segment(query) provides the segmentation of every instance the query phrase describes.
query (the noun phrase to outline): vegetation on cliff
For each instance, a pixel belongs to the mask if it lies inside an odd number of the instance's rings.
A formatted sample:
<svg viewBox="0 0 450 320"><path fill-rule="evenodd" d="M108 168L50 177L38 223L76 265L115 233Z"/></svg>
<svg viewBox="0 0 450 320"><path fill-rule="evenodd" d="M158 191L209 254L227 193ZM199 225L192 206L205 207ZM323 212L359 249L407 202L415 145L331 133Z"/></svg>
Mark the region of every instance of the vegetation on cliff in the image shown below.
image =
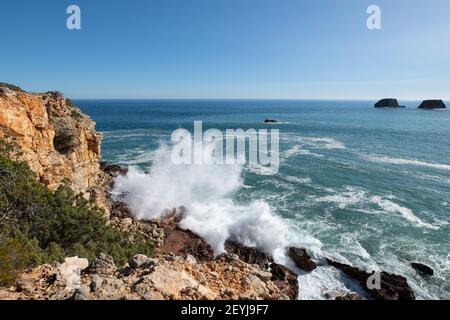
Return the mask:
<svg viewBox="0 0 450 320"><path fill-rule="evenodd" d="M10 285L14 281L16 273L23 269L36 266L43 263L61 261L64 257L76 255L84 258L92 259L101 252L111 255L118 264L124 264L136 253L151 255L153 250L153 244L145 240L138 234L124 234L109 226L102 210L97 208L87 200L74 194L67 186L63 185L53 192L41 184L25 162L14 161L12 155L16 152L11 141L3 140L0 144L0 286Z"/></svg>

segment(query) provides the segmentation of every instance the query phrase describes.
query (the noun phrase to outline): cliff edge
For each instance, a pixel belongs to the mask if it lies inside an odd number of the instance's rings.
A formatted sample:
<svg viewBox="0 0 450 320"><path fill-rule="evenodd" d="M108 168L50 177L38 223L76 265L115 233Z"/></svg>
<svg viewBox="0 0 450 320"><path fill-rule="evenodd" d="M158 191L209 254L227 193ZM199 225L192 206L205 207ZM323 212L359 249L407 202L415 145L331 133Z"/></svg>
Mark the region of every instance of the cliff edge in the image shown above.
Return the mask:
<svg viewBox="0 0 450 320"><path fill-rule="evenodd" d="M0 82L0 138L6 135L14 138L21 148L20 158L28 163L31 169L36 172L41 182L52 190L56 189L63 181L67 181L70 187L77 193L84 192L90 188L96 186L101 173L100 166L100 160L101 154L100 147L102 136L95 129L95 123L74 106L60 92L34 93L23 92L20 88Z"/></svg>

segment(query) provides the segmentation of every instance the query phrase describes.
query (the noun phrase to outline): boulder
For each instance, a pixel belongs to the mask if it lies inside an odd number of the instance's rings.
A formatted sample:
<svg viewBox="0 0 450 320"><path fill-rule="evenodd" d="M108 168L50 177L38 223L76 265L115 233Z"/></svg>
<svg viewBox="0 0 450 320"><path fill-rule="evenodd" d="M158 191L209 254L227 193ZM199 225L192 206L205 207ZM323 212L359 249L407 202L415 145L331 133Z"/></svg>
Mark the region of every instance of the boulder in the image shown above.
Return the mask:
<svg viewBox="0 0 450 320"><path fill-rule="evenodd" d="M93 273L106 274L113 274L117 270L112 257L103 253L100 253L99 256L92 261L89 267L89 272Z"/></svg>
<svg viewBox="0 0 450 320"><path fill-rule="evenodd" d="M433 276L434 274L434 270L430 267L424 264L416 262L414 262L410 264L412 268L413 268L417 271L423 275L429 276Z"/></svg>
<svg viewBox="0 0 450 320"><path fill-rule="evenodd" d="M265 124L270 123L278 123L278 121L273 119L265 119L264 123L267 123Z"/></svg>
<svg viewBox="0 0 450 320"><path fill-rule="evenodd" d="M405 106L400 106L397 100L398 99L388 98L386 99L382 99L375 104L374 107L377 108L401 108Z"/></svg>
<svg viewBox="0 0 450 320"><path fill-rule="evenodd" d="M66 286L69 290L79 289L81 285L81 271L87 268L89 264L88 260L83 258L78 258L77 256L75 257L66 258L64 262L59 267L59 272Z"/></svg>
<svg viewBox="0 0 450 320"><path fill-rule="evenodd" d="M248 247L244 246L232 241L228 240L225 243L225 250L230 254L235 254L243 261L250 264L256 264L266 269L273 260L272 257L259 250L254 247Z"/></svg>
<svg viewBox="0 0 450 320"><path fill-rule="evenodd" d="M418 108L421 109L445 109L446 107L446 106L442 100L425 100L420 104Z"/></svg>
<svg viewBox="0 0 450 320"><path fill-rule="evenodd" d="M139 268L143 269L150 268L154 267L156 265L156 261L146 256L141 254L137 254L131 258L129 264L131 268Z"/></svg>
<svg viewBox="0 0 450 320"><path fill-rule="evenodd" d="M282 294L288 296L292 300L296 300L298 296L299 291L298 282L298 275L293 272L287 268L279 264L273 263L270 266L270 271L272 275L271 281L275 284L275 286L279 288Z"/></svg>
<svg viewBox="0 0 450 320"><path fill-rule="evenodd" d="M327 259L328 264L335 267L340 270L348 276L356 281L376 300L415 300L414 294L407 282L407 279L399 275L391 274L383 271L379 273L380 281L378 288L369 287L370 278L373 278L375 272L370 273L352 266Z"/></svg>
<svg viewBox="0 0 450 320"><path fill-rule="evenodd" d="M314 270L317 266L315 262L311 260L310 256L306 250L302 248L296 248L292 247L288 249L288 255L294 262L297 267L305 271L309 272Z"/></svg>

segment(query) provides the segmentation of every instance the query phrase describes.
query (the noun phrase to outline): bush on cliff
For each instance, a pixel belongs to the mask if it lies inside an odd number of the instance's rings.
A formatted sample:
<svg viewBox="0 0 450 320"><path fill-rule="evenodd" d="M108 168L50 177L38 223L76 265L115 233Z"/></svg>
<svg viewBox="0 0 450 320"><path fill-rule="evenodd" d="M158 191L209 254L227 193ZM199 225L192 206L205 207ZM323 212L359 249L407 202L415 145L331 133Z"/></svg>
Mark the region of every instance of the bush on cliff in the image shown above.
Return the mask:
<svg viewBox="0 0 450 320"><path fill-rule="evenodd" d="M109 226L102 210L95 207L88 200L76 195L67 186L63 186L53 193L45 187L37 180L35 175L24 162L15 161L10 159L11 152L11 144L2 142L0 146L0 285L9 285L13 281L18 270L49 262L60 261L65 257L77 255L91 260L101 252L111 255L118 265L122 265L128 261L130 257L137 253L152 255L153 245L137 234L124 234ZM129 240L132 236L133 241Z"/></svg>

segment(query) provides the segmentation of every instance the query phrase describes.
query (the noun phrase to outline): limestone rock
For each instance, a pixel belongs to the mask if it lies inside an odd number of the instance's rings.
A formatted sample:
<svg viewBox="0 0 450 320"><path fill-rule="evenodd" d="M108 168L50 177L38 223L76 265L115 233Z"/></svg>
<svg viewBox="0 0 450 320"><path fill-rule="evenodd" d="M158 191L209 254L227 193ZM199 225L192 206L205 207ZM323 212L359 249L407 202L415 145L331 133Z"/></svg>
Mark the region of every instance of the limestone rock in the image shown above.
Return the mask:
<svg viewBox="0 0 450 320"><path fill-rule="evenodd" d="M84 115L60 94L52 92L40 94L23 92L19 89L12 91L13 86L6 87L5 84L0 84L0 138L7 135L15 139L21 149L21 159L27 162L32 170L36 172L41 182L51 189L56 189L66 178L74 192L83 193L90 188L95 187L101 173L99 161L100 157L100 145L102 136L95 129L95 123L88 117Z"/></svg>
<svg viewBox="0 0 450 320"><path fill-rule="evenodd" d="M81 285L81 271L85 269L90 265L87 259L75 257L69 257L71 258L66 258L64 263L59 266L59 271L62 278L65 282L67 289L71 290L74 289L79 289Z"/></svg>
<svg viewBox="0 0 450 320"><path fill-rule="evenodd" d="M151 259L144 255L140 254L133 256L130 260L129 264L131 268L151 268L155 266L156 264L155 260L153 259Z"/></svg>
<svg viewBox="0 0 450 320"><path fill-rule="evenodd" d="M101 274L113 274L117 269L115 265L112 257L103 253L100 253L98 257L93 260L89 266L89 271Z"/></svg>

